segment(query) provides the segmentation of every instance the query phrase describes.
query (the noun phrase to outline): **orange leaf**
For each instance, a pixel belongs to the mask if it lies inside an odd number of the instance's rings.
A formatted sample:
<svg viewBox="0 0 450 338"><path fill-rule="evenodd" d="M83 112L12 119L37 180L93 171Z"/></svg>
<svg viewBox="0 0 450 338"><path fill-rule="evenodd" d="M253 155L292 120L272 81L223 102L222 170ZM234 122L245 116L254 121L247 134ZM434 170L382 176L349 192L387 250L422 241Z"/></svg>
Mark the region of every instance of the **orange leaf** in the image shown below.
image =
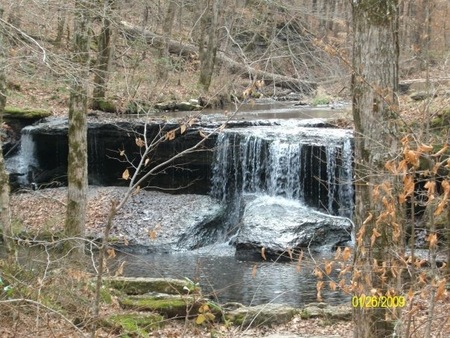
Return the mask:
<svg viewBox="0 0 450 338"><path fill-rule="evenodd" d="M143 147L145 144L145 142L140 137L136 137L138 138L135 138L136 145L139 147Z"/></svg>
<svg viewBox="0 0 450 338"><path fill-rule="evenodd" d="M350 258L351 254L351 249L348 247L346 247L343 252L342 255L344 261L346 261Z"/></svg>
<svg viewBox="0 0 450 338"><path fill-rule="evenodd" d="M155 230L150 230L148 234L149 236L152 240L156 240L157 236L157 231Z"/></svg>
<svg viewBox="0 0 450 338"><path fill-rule="evenodd" d="M187 128L185 124L181 125L180 129L180 133L183 134L184 134Z"/></svg>
<svg viewBox="0 0 450 338"><path fill-rule="evenodd" d="M442 299L445 295L446 293L446 280L445 278L440 281L439 282L436 293L436 295L435 299L438 300Z"/></svg>
<svg viewBox="0 0 450 338"><path fill-rule="evenodd" d="M267 260L265 253L265 247L262 247L261 250L261 255L264 260Z"/></svg>
<svg viewBox="0 0 450 338"><path fill-rule="evenodd" d="M172 130L166 133L166 140L170 141L174 139L175 139L176 135L176 131L174 130Z"/></svg>
<svg viewBox="0 0 450 338"><path fill-rule="evenodd" d="M405 158L408 163L415 167L419 167L419 154L416 152L412 150L409 150L405 152L404 155Z"/></svg>
<svg viewBox="0 0 450 338"><path fill-rule="evenodd" d="M328 276L331 272L332 268L332 262L329 262L325 264L325 272Z"/></svg>
<svg viewBox="0 0 450 338"><path fill-rule="evenodd" d="M438 242L438 238L436 233L432 233L428 236L427 241L429 241L430 245L430 249L435 248L436 248Z"/></svg>
<svg viewBox="0 0 450 338"><path fill-rule="evenodd" d="M337 287L337 285L334 281L330 281L329 284L329 286L332 291L336 291Z"/></svg>
<svg viewBox="0 0 450 338"><path fill-rule="evenodd" d="M124 180L128 180L130 178L130 174L128 169L127 169L123 172L122 177Z"/></svg>
<svg viewBox="0 0 450 338"><path fill-rule="evenodd" d="M403 186L404 184L403 192L405 196L405 197L409 196L413 194L415 185L414 180L415 179L411 176L413 175L406 175L403 179Z"/></svg>
<svg viewBox="0 0 450 338"><path fill-rule="evenodd" d="M319 279L323 279L323 272L319 269L321 268L315 267L313 272L315 276Z"/></svg>
<svg viewBox="0 0 450 338"><path fill-rule="evenodd" d="M115 250L113 248L109 248L107 249L108 259L113 258L116 256Z"/></svg>
<svg viewBox="0 0 450 338"><path fill-rule="evenodd" d="M438 205L435 211L434 212L434 216L436 216L440 215L443 211L447 203L447 199L445 198L443 198L441 202Z"/></svg>
<svg viewBox="0 0 450 338"><path fill-rule="evenodd" d="M418 151L422 152L423 153L428 153L432 151L433 151L433 147L429 145L423 144L421 144L418 149Z"/></svg>
<svg viewBox="0 0 450 338"><path fill-rule="evenodd" d="M369 213L368 217L364 220L363 225L365 225L373 219L373 215L369 212Z"/></svg>

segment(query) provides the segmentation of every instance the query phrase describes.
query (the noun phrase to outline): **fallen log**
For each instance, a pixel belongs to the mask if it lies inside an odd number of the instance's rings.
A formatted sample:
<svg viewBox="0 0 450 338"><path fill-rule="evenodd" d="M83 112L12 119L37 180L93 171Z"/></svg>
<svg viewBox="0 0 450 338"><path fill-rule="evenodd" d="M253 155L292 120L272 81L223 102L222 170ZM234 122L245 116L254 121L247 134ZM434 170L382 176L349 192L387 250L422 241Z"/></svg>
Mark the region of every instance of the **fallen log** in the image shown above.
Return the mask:
<svg viewBox="0 0 450 338"><path fill-rule="evenodd" d="M246 78L259 79L264 79L266 84L273 84L276 86L307 94L308 94L318 86L315 82L307 81L283 75L256 69L247 65L237 61L228 56L223 52L217 52L217 60L229 68L233 73L237 73ZM121 26L126 38L131 39L135 39L144 38L147 43L155 48L159 48L165 43L167 43L169 53L178 55L187 58L195 57L198 53L198 47L192 44L186 43L166 38L158 34L132 25L122 20Z"/></svg>

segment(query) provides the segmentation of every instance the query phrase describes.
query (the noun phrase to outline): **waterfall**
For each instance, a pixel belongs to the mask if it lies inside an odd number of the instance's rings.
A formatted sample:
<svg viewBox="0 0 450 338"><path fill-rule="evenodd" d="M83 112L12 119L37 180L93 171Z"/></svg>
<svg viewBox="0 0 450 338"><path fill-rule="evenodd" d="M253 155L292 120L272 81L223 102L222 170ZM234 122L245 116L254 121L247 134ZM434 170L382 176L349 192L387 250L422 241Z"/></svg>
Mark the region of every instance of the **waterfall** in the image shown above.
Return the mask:
<svg viewBox="0 0 450 338"><path fill-rule="evenodd" d="M300 201L309 206L338 216L351 217L353 208L352 163L352 153L351 132L337 129L317 128L290 128L274 126L269 128L265 127L255 127L244 129L235 129L227 130L218 136L214 157L211 195L228 204L235 211L241 207L241 195L252 194L277 196Z"/></svg>
<svg viewBox="0 0 450 338"><path fill-rule="evenodd" d="M33 180L33 172L38 168L38 164L35 155L35 145L32 134L28 131L27 127L22 129L21 141L20 145L20 149L18 153L6 162L6 170L18 178L16 178L17 183L21 186L25 186L30 184Z"/></svg>

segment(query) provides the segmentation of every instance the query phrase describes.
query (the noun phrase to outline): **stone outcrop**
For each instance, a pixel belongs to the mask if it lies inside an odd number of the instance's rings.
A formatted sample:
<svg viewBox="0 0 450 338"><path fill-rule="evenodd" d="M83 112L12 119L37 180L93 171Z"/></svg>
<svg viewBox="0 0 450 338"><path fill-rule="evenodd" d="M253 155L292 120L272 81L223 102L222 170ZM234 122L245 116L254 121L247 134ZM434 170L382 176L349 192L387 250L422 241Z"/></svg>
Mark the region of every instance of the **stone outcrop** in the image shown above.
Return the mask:
<svg viewBox="0 0 450 338"><path fill-rule="evenodd" d="M265 248L266 255L272 255L276 257L289 249L320 248L332 248L350 241L351 237L352 225L350 221L342 217L332 216L312 210L299 202L278 197L258 197L247 203L235 243L238 256L250 255L261 257L261 249Z"/></svg>

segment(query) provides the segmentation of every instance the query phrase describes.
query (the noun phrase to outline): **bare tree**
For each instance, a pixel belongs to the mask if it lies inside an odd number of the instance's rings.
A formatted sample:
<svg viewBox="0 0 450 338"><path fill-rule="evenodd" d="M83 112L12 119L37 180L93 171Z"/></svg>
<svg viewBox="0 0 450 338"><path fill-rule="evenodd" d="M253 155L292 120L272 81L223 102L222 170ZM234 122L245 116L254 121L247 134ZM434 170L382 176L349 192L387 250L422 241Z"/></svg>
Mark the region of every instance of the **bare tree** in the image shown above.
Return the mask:
<svg viewBox="0 0 450 338"><path fill-rule="evenodd" d="M396 127L397 109L398 71L399 46L398 37L398 0L375 1L369 0L362 0L352 3L354 36L353 47L353 73L352 82L353 104L353 115L355 126L356 188L355 220L357 240L353 272L353 291L356 296L385 295L388 290L399 290L400 273L393 273L397 267L395 261L396 257L402 249L401 229L396 189L398 185L395 176L385 171L386 161L396 156L400 147L398 131ZM360 338L392 336L395 328L395 310L382 308L367 309L362 307L354 310L355 331L354 336ZM381 185L385 187L381 198L377 191ZM380 270L380 264L388 270L383 274ZM388 321L388 311L394 312ZM384 208L392 208L387 215Z"/></svg>
<svg viewBox="0 0 450 338"><path fill-rule="evenodd" d="M2 149L2 139L0 134L0 218L1 228L3 232L3 238L8 255L12 255L14 248L14 243L12 239L11 216L9 196L10 192L9 181L9 176L6 171L5 166ZM0 29L0 127L3 122L3 115L6 103L6 75L5 77L6 60L4 30L3 25ZM0 18L3 13L3 8L0 4Z"/></svg>
<svg viewBox="0 0 450 338"><path fill-rule="evenodd" d="M95 76L94 77L93 101L92 108L102 110L108 110L105 104L106 102L106 95L108 79L112 49L111 43L112 33L112 19L115 8L115 0L104 0L101 12L102 24L100 33L98 37L98 44L97 63L94 72Z"/></svg>
<svg viewBox="0 0 450 338"><path fill-rule="evenodd" d="M218 30L219 32L218 24L219 22L220 0L208 0L201 17L199 45L200 69L199 83L205 92L207 92L210 86L215 66L218 46Z"/></svg>
<svg viewBox="0 0 450 338"><path fill-rule="evenodd" d="M87 173L87 123L89 63L91 13L93 0L78 0L75 2L74 25L72 47L72 53L76 66L72 79L69 106L69 124L68 137L69 143L68 166L68 196L65 226L65 232L68 237L74 239L69 242L69 249L74 249L79 253L84 251L82 242L79 238L84 235L85 227L87 200L87 188L88 184Z"/></svg>

